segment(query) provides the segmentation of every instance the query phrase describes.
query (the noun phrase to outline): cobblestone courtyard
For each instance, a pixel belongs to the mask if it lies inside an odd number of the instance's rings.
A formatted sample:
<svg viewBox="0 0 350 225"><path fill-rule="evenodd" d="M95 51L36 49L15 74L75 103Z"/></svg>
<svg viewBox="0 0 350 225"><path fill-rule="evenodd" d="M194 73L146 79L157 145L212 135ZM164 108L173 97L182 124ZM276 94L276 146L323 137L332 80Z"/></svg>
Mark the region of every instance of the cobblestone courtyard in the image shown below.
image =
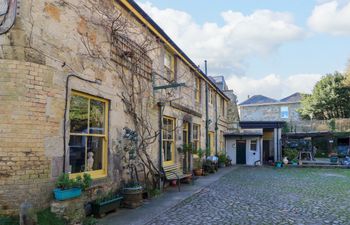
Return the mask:
<svg viewBox="0 0 350 225"><path fill-rule="evenodd" d="M183 224L294 224L350 224L350 170L340 169L324 169L288 168L278 169L266 167L260 168L240 167L223 177L217 182L212 184L198 193L187 199L151 221L147 224Z"/></svg>

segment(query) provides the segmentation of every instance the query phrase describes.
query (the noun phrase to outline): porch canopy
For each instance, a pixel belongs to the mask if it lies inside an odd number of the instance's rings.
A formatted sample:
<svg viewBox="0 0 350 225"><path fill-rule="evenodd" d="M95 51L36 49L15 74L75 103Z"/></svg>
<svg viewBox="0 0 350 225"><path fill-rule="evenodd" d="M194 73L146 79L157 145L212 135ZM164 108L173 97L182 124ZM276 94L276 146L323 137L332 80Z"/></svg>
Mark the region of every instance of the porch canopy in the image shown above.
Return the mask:
<svg viewBox="0 0 350 225"><path fill-rule="evenodd" d="M239 123L241 128L244 129L268 129L279 128L283 128L286 122L284 121L240 121Z"/></svg>

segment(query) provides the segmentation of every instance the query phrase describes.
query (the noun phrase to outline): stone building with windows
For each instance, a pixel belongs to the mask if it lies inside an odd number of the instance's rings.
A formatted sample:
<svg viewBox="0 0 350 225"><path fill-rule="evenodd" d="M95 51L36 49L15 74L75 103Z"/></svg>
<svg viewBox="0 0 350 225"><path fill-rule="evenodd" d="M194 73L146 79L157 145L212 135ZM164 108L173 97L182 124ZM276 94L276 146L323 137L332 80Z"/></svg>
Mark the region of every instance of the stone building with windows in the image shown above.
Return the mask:
<svg viewBox="0 0 350 225"><path fill-rule="evenodd" d="M191 155L185 155L177 150L187 143L193 143L196 148L209 149L212 155L224 149L224 133L228 128L227 113L227 106L230 99L196 65L145 12L133 0L105 1L59 1L49 0L34 2L12 0L0 20L0 186L0 214L12 214L18 212L20 204L27 200L38 208L47 207L52 197L55 179L62 173L68 173L73 177L85 172L91 174L94 186L107 191L120 188L127 180L128 172L125 168L124 139L124 130L128 128L137 131L142 143L137 146L144 149L152 163L159 168L166 165L179 164L186 170L191 169Z"/></svg>
<svg viewBox="0 0 350 225"><path fill-rule="evenodd" d="M242 121L284 121L293 123L301 120L299 115L297 111L301 106L301 93L295 93L291 95L280 100L269 98L265 96L260 95L256 95L251 97L239 104L239 109L240 117Z"/></svg>

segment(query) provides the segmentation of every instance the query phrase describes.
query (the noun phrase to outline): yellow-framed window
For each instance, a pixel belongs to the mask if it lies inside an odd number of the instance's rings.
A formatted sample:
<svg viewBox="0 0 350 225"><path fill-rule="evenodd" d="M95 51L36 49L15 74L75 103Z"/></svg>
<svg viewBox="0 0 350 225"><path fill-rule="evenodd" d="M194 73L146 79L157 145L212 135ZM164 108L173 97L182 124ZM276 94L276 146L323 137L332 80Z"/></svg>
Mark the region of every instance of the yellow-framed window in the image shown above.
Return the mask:
<svg viewBox="0 0 350 225"><path fill-rule="evenodd" d="M193 124L193 146L195 150L198 150L200 147L200 136L201 134L200 129L200 125L198 124Z"/></svg>
<svg viewBox="0 0 350 225"><path fill-rule="evenodd" d="M195 77L195 98L196 102L200 102L201 98L201 82L199 77Z"/></svg>
<svg viewBox="0 0 350 225"><path fill-rule="evenodd" d="M164 68L165 78L169 80L169 81L173 81L175 78L175 58L174 56L169 50L165 49L164 58Z"/></svg>
<svg viewBox="0 0 350 225"><path fill-rule="evenodd" d="M107 154L108 132L108 101L104 99L93 96L80 92L72 91L70 102L69 117L70 121L69 148L69 168L72 176L79 175L85 172L91 174L92 178L98 178L107 176Z"/></svg>
<svg viewBox="0 0 350 225"><path fill-rule="evenodd" d="M190 140L189 139L189 124L188 122L184 122L183 125L183 144L185 145L189 144Z"/></svg>
<svg viewBox="0 0 350 225"><path fill-rule="evenodd" d="M163 129L162 134L163 138L162 139L163 161L163 165L167 166L168 165L173 165L175 162L175 122L176 122L175 118L168 117L164 116L163 119Z"/></svg>

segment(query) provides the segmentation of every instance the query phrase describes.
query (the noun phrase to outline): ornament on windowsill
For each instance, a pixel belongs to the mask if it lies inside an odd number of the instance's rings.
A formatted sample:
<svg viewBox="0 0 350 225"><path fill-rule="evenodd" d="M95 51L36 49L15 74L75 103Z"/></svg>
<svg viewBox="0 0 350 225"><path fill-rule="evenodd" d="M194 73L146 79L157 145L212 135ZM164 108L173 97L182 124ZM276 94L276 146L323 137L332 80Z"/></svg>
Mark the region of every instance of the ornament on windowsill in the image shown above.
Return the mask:
<svg viewBox="0 0 350 225"><path fill-rule="evenodd" d="M93 159L94 153L92 152L88 152L88 158L87 162L88 166L87 166L88 168L87 169L88 171L92 171L93 170L94 158Z"/></svg>

